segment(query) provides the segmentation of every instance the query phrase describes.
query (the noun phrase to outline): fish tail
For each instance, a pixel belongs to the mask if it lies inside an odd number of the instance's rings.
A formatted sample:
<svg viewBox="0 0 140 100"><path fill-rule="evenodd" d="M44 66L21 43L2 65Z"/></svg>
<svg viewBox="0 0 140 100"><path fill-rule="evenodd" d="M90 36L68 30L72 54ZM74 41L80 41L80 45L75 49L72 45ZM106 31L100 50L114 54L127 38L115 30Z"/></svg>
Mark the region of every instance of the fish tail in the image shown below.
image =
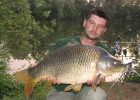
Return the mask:
<svg viewBox="0 0 140 100"><path fill-rule="evenodd" d="M32 93L32 91L37 82L35 81L29 76L28 71L27 69L20 71L16 73L15 72L15 76L16 80L21 81L25 84L25 95L28 97L30 97Z"/></svg>
<svg viewBox="0 0 140 100"><path fill-rule="evenodd" d="M16 80L20 81L25 82L25 78L26 80L27 76L30 76L28 74L28 70L26 69L15 73L14 75L16 79Z"/></svg>

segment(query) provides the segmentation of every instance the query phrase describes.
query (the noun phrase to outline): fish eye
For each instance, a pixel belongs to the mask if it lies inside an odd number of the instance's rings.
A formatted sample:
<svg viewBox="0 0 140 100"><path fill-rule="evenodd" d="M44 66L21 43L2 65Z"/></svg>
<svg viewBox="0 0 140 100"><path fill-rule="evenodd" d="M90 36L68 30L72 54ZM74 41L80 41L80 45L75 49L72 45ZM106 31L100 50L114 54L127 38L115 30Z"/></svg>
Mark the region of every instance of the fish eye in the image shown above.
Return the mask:
<svg viewBox="0 0 140 100"><path fill-rule="evenodd" d="M117 62L114 62L114 64L117 64Z"/></svg>

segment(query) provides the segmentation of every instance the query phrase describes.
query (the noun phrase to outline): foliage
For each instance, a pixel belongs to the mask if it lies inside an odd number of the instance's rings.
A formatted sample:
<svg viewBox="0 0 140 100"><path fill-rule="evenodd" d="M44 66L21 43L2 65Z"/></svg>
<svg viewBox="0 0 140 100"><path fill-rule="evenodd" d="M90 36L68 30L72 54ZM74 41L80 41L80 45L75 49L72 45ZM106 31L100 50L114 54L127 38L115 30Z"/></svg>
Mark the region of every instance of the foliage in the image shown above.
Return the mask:
<svg viewBox="0 0 140 100"><path fill-rule="evenodd" d="M53 35L53 29L56 24L55 21L62 19L71 19L75 20L83 18L88 10L94 7L100 7L107 11L108 11L111 16L111 20L115 27L111 27L113 31L113 35L117 34L117 35L122 33L116 33L116 30L120 29L120 32L124 32L130 28L134 28L132 29L135 30L139 29L139 24L138 27L131 27L132 25L132 19L139 18L139 6L135 5L135 6L130 3L133 3L129 1L126 3L123 1L119 0L119 2L116 0L113 2L109 0L103 2L100 0L96 0L91 2L87 2L86 0L37 0L12 0L14 1L8 0L2 0L0 6L0 32L1 36L0 38L0 42L4 42L6 47L8 48L10 53L16 58L19 58L24 59L29 53L33 54L31 55L36 58L43 55L49 48L49 44L52 44L49 39L49 37ZM119 18L119 21L122 21L123 29L119 28L121 26L115 23L118 19ZM44 24L40 24L40 23L43 18L43 20L50 19ZM108 34L110 34L109 30L106 36L108 39ZM134 34L138 33L137 31L133 31ZM130 24L123 24L128 22L129 20ZM109 42L111 41L115 38L111 38ZM131 34L131 36L135 38L133 34ZM112 9L109 8L111 7Z"/></svg>
<svg viewBox="0 0 140 100"><path fill-rule="evenodd" d="M25 0L19 1L21 0L17 0L10 2L12 0L3 0L1 1L0 12L0 33L1 34L0 41L2 43L4 43L5 47L7 47L14 58L24 58L30 53L32 53L35 58L37 54L42 54L42 53L38 53L39 50L41 51L40 46L42 45L41 42L45 40L46 40L46 38L53 30L52 28L54 24L47 24L50 26L44 25L45 26L40 26L40 23L33 18L31 14L29 3ZM40 49L38 50L35 48L39 48ZM7 2L9 3L6 3Z"/></svg>
<svg viewBox="0 0 140 100"><path fill-rule="evenodd" d="M7 95L8 96L12 96L10 97L14 96L18 96L16 95L18 94L20 98L20 94L19 94L21 91L21 87L22 87L24 86L20 86L20 84L15 81L12 76L7 73L7 69L8 69L7 65L7 61L8 61L10 55L9 54L7 49L3 48L3 46L1 43L0 48L0 99Z"/></svg>
<svg viewBox="0 0 140 100"><path fill-rule="evenodd" d="M132 20L132 18L140 16L139 15L139 14L135 12L139 12L140 6L139 8L140 1L138 0L127 0L129 1L123 0L89 0L91 2L89 2L86 0L29 0L31 5L31 10L32 12L34 17L38 19L57 19L76 19L83 18L84 14L82 14L88 10L86 9L92 9L90 8L98 7L102 8L110 14L111 19L116 19L120 18L126 20ZM49 13L49 17L46 17L44 13L47 13L45 12Z"/></svg>
<svg viewBox="0 0 140 100"><path fill-rule="evenodd" d="M79 16L80 18L80 14L79 11L78 11L73 3L69 3L71 4L65 5L64 9L63 13L64 11L64 15L65 19L73 19L73 20L78 18Z"/></svg>
<svg viewBox="0 0 140 100"><path fill-rule="evenodd" d="M22 96L24 92L23 90L24 88L22 87L24 86L14 80L11 75L10 75L4 72L6 71L1 69L0 72L0 78L1 76L0 83L0 95L1 93L0 98L4 98L6 96L13 97L17 96L15 97L20 97L22 93ZM23 98L23 96L21 97Z"/></svg>
<svg viewBox="0 0 140 100"><path fill-rule="evenodd" d="M23 83L20 83L14 80L13 76L9 74L7 74L2 70L0 70L0 78L1 76L0 81L0 99L5 100L27 100L29 99L25 96L24 91L24 87ZM33 91L32 99L35 100L40 100L38 99L45 100L47 92L49 89L50 88L45 88L44 90L43 86L45 85L45 81L40 81L35 87Z"/></svg>
<svg viewBox="0 0 140 100"><path fill-rule="evenodd" d="M127 75L125 81L128 82L140 83L140 77L135 73L131 73ZM138 66L137 65L135 69L139 75L140 73L140 62Z"/></svg>
<svg viewBox="0 0 140 100"><path fill-rule="evenodd" d="M30 53L34 53L34 56L41 53L35 53L33 52L37 52L35 48L39 48L39 47L41 44L41 40L45 40L49 33L53 31L52 27L55 25L55 22L51 21L54 23L48 25L51 26L49 27L46 25L42 26L41 27L39 22L38 22L32 17L29 4L28 4L27 0L21 0L23 1L17 0L1 0L0 3L0 35L1 33L0 42L0 87L0 100L1 98L4 100L24 100L28 99L24 96L24 85L14 80L13 76L7 73L7 68L8 70L7 63L11 55L17 58L24 58ZM44 93L46 93L45 90Z"/></svg>

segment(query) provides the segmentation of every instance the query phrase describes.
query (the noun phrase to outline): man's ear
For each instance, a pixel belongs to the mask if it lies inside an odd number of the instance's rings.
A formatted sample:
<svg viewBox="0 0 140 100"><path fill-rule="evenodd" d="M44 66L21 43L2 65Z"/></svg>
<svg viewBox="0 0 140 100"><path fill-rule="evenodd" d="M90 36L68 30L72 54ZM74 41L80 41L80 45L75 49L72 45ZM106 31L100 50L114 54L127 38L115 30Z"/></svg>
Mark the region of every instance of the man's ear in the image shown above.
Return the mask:
<svg viewBox="0 0 140 100"><path fill-rule="evenodd" d="M105 28L103 34L106 32L107 28Z"/></svg>
<svg viewBox="0 0 140 100"><path fill-rule="evenodd" d="M84 19L83 26L84 28L87 20L85 19Z"/></svg>

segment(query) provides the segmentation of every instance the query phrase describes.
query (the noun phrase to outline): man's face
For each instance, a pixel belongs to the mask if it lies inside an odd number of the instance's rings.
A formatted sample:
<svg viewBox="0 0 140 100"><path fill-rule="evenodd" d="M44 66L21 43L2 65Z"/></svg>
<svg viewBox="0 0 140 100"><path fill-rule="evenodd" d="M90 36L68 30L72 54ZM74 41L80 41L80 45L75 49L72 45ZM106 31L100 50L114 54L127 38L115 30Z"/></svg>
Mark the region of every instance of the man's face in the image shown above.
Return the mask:
<svg viewBox="0 0 140 100"><path fill-rule="evenodd" d="M106 30L106 26L107 20L103 19L103 18L96 16L98 15L93 15L93 13L89 19L85 19L83 25L84 29L84 33L86 36L88 38L92 40L96 40L97 39L103 34L104 34L104 33Z"/></svg>

